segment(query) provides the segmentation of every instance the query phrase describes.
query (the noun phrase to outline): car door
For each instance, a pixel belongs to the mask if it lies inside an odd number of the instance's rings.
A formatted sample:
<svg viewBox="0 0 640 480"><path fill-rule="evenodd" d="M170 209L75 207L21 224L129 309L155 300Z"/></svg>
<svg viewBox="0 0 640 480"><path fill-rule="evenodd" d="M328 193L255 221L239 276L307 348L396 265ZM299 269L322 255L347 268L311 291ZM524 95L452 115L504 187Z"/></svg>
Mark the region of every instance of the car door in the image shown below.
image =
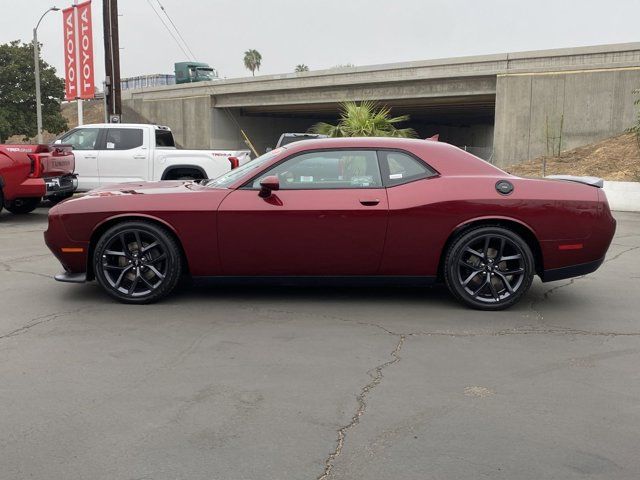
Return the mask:
<svg viewBox="0 0 640 480"><path fill-rule="evenodd" d="M105 128L104 140L98 158L99 181L101 186L118 183L144 181L148 180L150 164L149 159L149 136L148 129L136 127Z"/></svg>
<svg viewBox="0 0 640 480"><path fill-rule="evenodd" d="M387 194L389 205L389 221L383 256L379 274L390 275L432 276L437 275L441 249L450 231L451 212L447 205L438 204L438 192L442 187L438 173L423 160L407 152L395 150L380 150L378 154L384 184L387 188Z"/></svg>
<svg viewBox="0 0 640 480"><path fill-rule="evenodd" d="M75 159L75 172L78 176L78 191L86 191L99 187L98 162L98 146L100 142L100 129L92 127L81 127L72 130L57 140L55 143L68 144L73 146L73 151Z"/></svg>
<svg viewBox="0 0 640 480"><path fill-rule="evenodd" d="M386 192L382 185L376 153L372 150L324 150L304 153L289 158L261 174L247 185L232 192L224 200L218 210L218 239L222 270L225 275L298 276L330 276L373 275L377 273L382 253L387 224L388 208ZM278 176L281 188L266 198L258 196L260 180L271 175Z"/></svg>

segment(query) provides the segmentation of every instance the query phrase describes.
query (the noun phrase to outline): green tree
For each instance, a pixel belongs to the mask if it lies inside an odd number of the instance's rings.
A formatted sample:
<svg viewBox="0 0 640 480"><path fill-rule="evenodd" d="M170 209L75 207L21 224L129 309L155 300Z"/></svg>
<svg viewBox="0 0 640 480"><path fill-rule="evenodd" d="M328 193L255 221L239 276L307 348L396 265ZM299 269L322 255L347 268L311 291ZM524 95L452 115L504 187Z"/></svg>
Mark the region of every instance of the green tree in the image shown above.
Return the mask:
<svg viewBox="0 0 640 480"><path fill-rule="evenodd" d="M251 71L253 76L255 76L255 71L260 69L262 57L258 51L254 49L250 49L244 52L244 64L247 69Z"/></svg>
<svg viewBox="0 0 640 480"><path fill-rule="evenodd" d="M0 45L0 143L13 135L24 135L28 137L34 137L37 133L37 129L33 45L15 41ZM56 76L56 69L41 60L40 67L41 93L43 121L43 129L52 133L59 133L67 129L67 122L61 114L60 103L64 93L64 80Z"/></svg>
<svg viewBox="0 0 640 480"><path fill-rule="evenodd" d="M310 132L327 135L331 137L395 137L412 138L418 136L412 128L397 128L398 124L410 120L408 115L391 117L391 109L371 101L359 102L345 102L341 104L340 120L336 125L320 122L311 127Z"/></svg>
<svg viewBox="0 0 640 480"><path fill-rule="evenodd" d="M303 72L307 72L309 71L309 67L305 64L298 64L295 68L294 72L295 71L297 73Z"/></svg>

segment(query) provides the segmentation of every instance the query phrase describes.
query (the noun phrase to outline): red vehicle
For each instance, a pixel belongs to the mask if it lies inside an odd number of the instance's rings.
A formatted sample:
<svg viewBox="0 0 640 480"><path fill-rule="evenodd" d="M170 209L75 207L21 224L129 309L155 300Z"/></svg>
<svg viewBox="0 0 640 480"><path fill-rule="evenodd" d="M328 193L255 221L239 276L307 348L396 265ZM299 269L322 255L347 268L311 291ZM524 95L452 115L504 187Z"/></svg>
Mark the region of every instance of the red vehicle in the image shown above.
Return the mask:
<svg viewBox="0 0 640 480"><path fill-rule="evenodd" d="M589 273L599 268L612 239L616 225L602 189L573 181L524 179L515 177L456 147L432 141L376 138L345 138L300 141L270 152L214 180L132 183L93 191L83 198L73 199L51 209L45 240L66 270L56 280L78 282L94 279L112 296L127 303L148 303L170 294L183 274L227 281L314 282L320 281L409 283L418 284L444 281L454 296L471 307L489 310L502 309L515 303L525 294L535 273L547 282Z"/></svg>
<svg viewBox="0 0 640 480"><path fill-rule="evenodd" d="M48 198L56 201L71 196L77 187L77 180L74 174L75 163L71 146L57 145L53 146L43 145L0 145L0 210L3 206L15 214L29 213L35 209L43 198Z"/></svg>

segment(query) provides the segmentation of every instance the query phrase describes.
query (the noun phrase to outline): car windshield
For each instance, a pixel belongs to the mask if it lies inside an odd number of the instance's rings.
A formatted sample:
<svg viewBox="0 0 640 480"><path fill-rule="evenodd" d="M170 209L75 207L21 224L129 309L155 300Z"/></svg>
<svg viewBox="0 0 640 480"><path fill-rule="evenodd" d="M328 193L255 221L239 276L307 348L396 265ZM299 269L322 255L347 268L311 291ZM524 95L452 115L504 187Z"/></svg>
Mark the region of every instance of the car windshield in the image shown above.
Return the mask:
<svg viewBox="0 0 640 480"><path fill-rule="evenodd" d="M246 163L243 165L205 183L206 186L218 188L226 188L235 182L249 172L259 169L263 165L271 160L283 151L283 149L279 148L266 153L259 157Z"/></svg>

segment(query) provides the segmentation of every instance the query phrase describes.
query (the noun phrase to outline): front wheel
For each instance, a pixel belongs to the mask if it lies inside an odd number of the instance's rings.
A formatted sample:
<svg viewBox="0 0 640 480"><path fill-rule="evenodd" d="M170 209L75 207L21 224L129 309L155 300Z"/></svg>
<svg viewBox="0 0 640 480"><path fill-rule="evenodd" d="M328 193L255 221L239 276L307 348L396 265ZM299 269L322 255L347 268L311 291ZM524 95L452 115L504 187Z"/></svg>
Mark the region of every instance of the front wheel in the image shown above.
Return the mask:
<svg viewBox="0 0 640 480"><path fill-rule="evenodd" d="M451 245L447 253L444 268L445 281L451 293L460 301L473 308L484 310L499 310L507 308L518 302L531 286L535 269L531 250L525 241L513 231L502 227L479 227L460 235Z"/></svg>
<svg viewBox="0 0 640 480"><path fill-rule="evenodd" d="M108 294L124 303L141 304L154 302L166 296L176 287L182 272L182 260L179 246L173 237L164 229L152 223L141 221L128 221L114 226L105 232L98 241L94 250L93 264L96 280Z"/></svg>
<svg viewBox="0 0 640 480"><path fill-rule="evenodd" d="M37 208L40 203L41 199L39 198L20 198L15 200L7 201L3 204L7 210L14 214L26 214L31 212Z"/></svg>

